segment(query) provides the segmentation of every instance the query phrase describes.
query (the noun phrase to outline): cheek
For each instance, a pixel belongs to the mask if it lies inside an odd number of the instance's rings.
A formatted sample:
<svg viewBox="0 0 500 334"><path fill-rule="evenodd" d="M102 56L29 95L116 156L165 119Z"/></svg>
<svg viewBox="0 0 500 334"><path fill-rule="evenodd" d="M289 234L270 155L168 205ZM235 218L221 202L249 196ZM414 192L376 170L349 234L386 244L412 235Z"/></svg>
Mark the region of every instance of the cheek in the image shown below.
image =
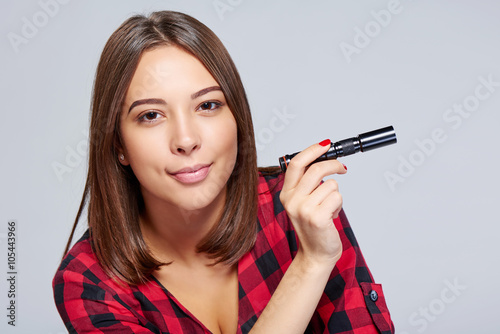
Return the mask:
<svg viewBox="0 0 500 334"><path fill-rule="evenodd" d="M136 175L142 171L145 167L154 165L154 162L158 160L158 153L161 152L161 143L165 142L166 138L161 138L162 136L154 131L140 131L128 129L124 129L122 136L125 151L131 167Z"/></svg>
<svg viewBox="0 0 500 334"><path fill-rule="evenodd" d="M220 153L226 155L228 160L236 160L237 151L238 147L237 134L237 126L235 121L232 116L223 122L217 132L218 133L214 136L219 142L219 147Z"/></svg>

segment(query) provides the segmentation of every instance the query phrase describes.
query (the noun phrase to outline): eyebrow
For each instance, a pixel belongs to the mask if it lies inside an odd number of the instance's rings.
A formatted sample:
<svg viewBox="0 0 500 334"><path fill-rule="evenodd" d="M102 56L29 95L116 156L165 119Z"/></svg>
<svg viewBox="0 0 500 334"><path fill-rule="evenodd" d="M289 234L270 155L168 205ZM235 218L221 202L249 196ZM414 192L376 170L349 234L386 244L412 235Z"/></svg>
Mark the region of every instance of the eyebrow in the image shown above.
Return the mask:
<svg viewBox="0 0 500 334"><path fill-rule="evenodd" d="M165 100L157 98L146 98L148 99L143 99L134 101L131 105L128 112L129 114L134 107L145 104L161 104L165 105L167 104Z"/></svg>
<svg viewBox="0 0 500 334"><path fill-rule="evenodd" d="M131 105L128 112L129 113L134 107L145 104L161 104L165 105L167 104L165 100L158 98L146 98L148 99L143 99L134 101ZM222 91L222 89L218 86L211 86L194 93L191 95L191 99L195 99L212 91Z"/></svg>
<svg viewBox="0 0 500 334"><path fill-rule="evenodd" d="M191 95L191 99L195 99L212 91L219 90L217 91L222 91L222 89L218 86L212 86L203 89Z"/></svg>

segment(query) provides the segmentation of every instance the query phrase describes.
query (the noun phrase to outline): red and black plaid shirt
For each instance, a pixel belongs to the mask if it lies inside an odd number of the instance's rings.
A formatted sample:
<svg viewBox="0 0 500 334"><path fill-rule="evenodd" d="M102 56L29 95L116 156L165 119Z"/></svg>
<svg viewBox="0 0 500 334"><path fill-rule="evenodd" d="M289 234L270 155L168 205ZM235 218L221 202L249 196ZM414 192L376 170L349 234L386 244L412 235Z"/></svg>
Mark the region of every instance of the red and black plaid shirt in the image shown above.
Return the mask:
<svg viewBox="0 0 500 334"><path fill-rule="evenodd" d="M55 303L69 333L211 333L208 329L199 321L166 289L153 277L149 283L136 286L118 284L105 274L92 252L87 232L74 246L62 262L53 280ZM394 333L394 328L385 301L381 285L374 283L344 212L342 210L338 218L334 220L343 244L343 254L332 272L321 299L307 329L306 333L341 333L345 334ZM258 211L259 228L256 243L252 250L241 258L238 264L239 304L238 333L248 333L267 304L297 251L297 239L292 225L279 199L282 182L281 176L261 176L259 184Z"/></svg>

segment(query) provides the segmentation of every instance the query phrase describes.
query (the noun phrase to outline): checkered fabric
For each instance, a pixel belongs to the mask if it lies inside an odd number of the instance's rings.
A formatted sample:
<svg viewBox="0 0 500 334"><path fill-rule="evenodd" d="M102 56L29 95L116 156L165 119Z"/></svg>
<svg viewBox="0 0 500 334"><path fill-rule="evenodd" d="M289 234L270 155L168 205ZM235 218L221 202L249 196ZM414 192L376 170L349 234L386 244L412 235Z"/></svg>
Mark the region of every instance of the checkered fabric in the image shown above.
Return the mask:
<svg viewBox="0 0 500 334"><path fill-rule="evenodd" d="M59 313L70 333L211 333L208 329L198 320L165 288L153 276L147 284L134 286L123 283L119 284L104 273L91 250L87 232L72 248L62 262L53 280L54 298ZM395 333L381 285L374 283L344 212L342 211L334 222L339 232L343 246L343 254L332 272L322 297L305 333L335 333L344 334ZM238 264L239 294L239 310L238 333L248 333L268 302L297 251L298 239L279 199L283 179L282 175L261 176L259 180L258 217L259 225L256 243L252 250L242 257Z"/></svg>

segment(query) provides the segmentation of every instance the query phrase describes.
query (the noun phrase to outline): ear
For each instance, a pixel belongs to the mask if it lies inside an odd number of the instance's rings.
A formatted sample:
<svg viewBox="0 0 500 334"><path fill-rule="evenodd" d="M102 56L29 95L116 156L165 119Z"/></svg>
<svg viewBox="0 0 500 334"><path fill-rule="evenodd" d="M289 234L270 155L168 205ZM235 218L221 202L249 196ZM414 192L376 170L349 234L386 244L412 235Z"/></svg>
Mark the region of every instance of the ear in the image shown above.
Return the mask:
<svg viewBox="0 0 500 334"><path fill-rule="evenodd" d="M125 153L123 153L123 150L119 150L118 155L118 159L121 165L122 164L124 166L128 166L130 164Z"/></svg>
<svg viewBox="0 0 500 334"><path fill-rule="evenodd" d="M121 165L122 164L123 166L127 166L130 164L128 160L126 151L123 147L121 143L117 143L116 142L115 147L117 154L117 158Z"/></svg>

